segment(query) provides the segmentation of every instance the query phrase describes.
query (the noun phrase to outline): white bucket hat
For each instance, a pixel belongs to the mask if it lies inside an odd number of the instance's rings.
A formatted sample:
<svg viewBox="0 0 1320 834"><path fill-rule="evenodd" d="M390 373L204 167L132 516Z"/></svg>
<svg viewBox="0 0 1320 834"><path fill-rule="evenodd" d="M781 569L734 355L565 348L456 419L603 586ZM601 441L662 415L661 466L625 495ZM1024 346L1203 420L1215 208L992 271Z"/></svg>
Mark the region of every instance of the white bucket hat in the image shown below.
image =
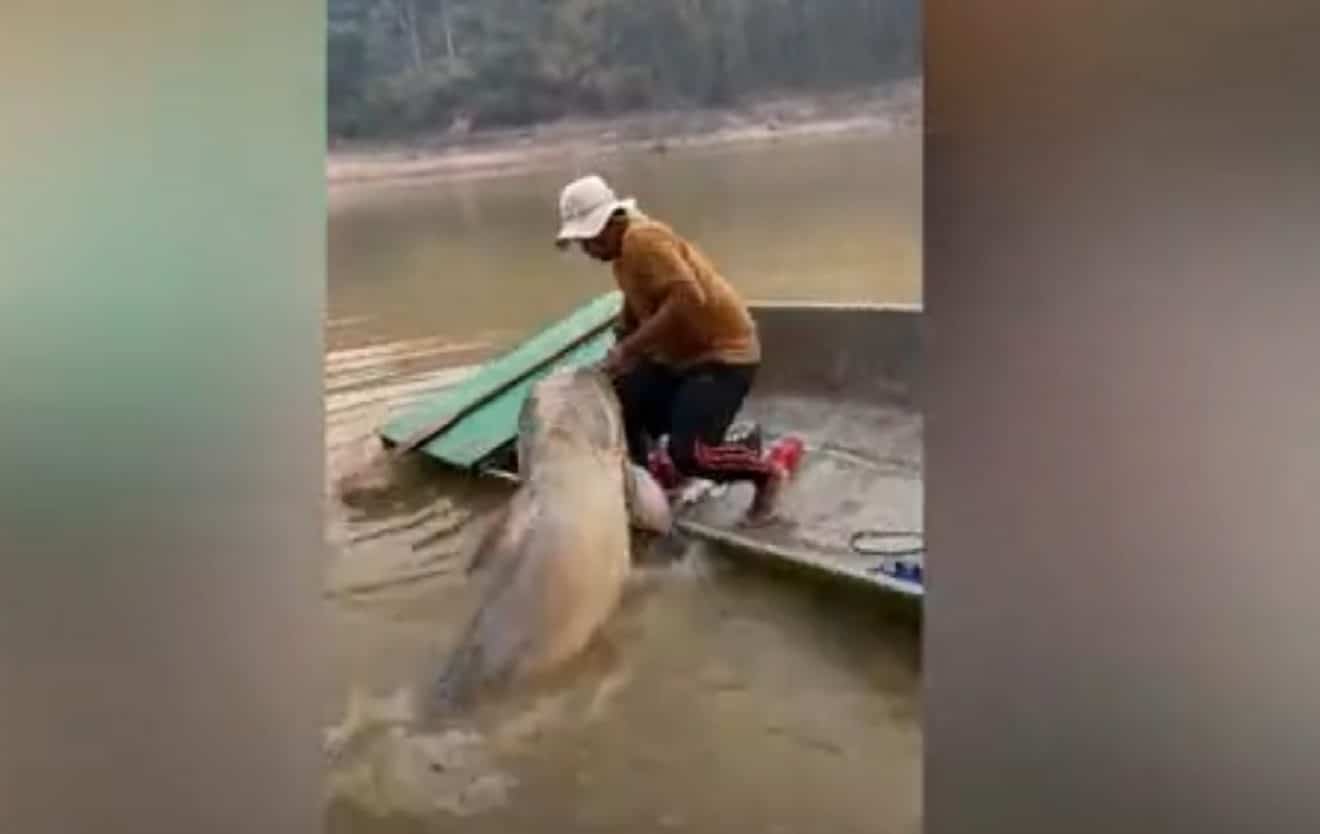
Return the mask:
<svg viewBox="0 0 1320 834"><path fill-rule="evenodd" d="M634 198L619 199L604 179L596 175L588 175L569 183L561 192L559 203L561 226L555 244L562 246L572 241L592 239L600 234L615 211L619 209L632 210L636 205Z"/></svg>

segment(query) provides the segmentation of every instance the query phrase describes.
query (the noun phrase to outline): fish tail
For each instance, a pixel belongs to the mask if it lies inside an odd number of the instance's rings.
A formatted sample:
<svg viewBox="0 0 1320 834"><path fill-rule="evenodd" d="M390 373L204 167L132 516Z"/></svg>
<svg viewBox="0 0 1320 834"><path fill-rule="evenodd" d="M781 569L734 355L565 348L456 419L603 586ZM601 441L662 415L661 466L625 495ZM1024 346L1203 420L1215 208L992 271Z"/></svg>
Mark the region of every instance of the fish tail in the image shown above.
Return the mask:
<svg viewBox="0 0 1320 834"><path fill-rule="evenodd" d="M427 702L432 715L445 714L458 710L471 701L482 659L479 642L469 639L464 641L451 655L432 684Z"/></svg>

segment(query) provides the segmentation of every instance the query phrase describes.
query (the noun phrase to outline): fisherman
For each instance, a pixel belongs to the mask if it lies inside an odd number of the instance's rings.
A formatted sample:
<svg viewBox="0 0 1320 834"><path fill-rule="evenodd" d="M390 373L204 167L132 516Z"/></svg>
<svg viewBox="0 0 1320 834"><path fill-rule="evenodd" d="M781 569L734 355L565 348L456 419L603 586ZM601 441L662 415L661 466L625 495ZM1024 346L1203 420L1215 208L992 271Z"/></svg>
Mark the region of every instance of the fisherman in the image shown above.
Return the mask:
<svg viewBox="0 0 1320 834"><path fill-rule="evenodd" d="M624 301L615 344L602 365L613 380L622 407L630 459L646 468L651 443L668 434L668 455L681 476L720 483L751 482L756 494L747 515L750 522L770 520L789 472L749 443L726 442L725 436L752 386L762 357L757 328L743 300L702 251L666 225L643 214L632 199L620 199L602 177L591 174L569 183L560 194L561 227L556 243L561 249L577 242L589 257L610 264Z"/></svg>

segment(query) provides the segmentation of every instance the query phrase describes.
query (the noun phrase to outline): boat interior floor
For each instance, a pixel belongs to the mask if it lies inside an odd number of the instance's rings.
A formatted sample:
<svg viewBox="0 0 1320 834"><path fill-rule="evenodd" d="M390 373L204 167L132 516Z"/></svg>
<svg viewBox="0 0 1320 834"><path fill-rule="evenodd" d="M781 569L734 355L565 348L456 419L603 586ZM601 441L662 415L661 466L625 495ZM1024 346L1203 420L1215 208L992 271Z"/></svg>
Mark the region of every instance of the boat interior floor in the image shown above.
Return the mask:
<svg viewBox="0 0 1320 834"><path fill-rule="evenodd" d="M800 395L771 395L750 399L739 418L760 423L767 443L789 432L804 438L807 447L794 476L783 493L776 518L768 524L748 527L741 523L752 497L752 486L740 484L712 494L682 512L680 520L710 528L737 531L737 535L768 546L837 562L846 572L868 571L879 558L855 553L850 545L854 534L868 531L916 533L919 538L922 527L922 422L919 414L892 404L852 403ZM895 544L911 547L911 537Z"/></svg>

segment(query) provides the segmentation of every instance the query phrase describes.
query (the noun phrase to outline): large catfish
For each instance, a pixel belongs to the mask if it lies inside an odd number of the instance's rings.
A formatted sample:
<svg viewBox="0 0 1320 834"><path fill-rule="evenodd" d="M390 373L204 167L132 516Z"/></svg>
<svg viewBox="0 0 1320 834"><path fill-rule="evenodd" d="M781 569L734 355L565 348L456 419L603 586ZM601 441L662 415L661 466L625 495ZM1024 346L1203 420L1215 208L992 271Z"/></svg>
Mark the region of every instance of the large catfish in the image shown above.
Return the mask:
<svg viewBox="0 0 1320 834"><path fill-rule="evenodd" d="M597 370L584 368L554 372L536 383L524 404L519 419L518 455L521 484L476 547L469 570L480 570L483 588L479 607L441 674L433 695L432 706L440 712L463 704L492 683L502 685L546 672L580 653L617 608L630 570L630 525L663 534L670 522L667 502L655 482L628 460L619 404L607 377Z"/></svg>

